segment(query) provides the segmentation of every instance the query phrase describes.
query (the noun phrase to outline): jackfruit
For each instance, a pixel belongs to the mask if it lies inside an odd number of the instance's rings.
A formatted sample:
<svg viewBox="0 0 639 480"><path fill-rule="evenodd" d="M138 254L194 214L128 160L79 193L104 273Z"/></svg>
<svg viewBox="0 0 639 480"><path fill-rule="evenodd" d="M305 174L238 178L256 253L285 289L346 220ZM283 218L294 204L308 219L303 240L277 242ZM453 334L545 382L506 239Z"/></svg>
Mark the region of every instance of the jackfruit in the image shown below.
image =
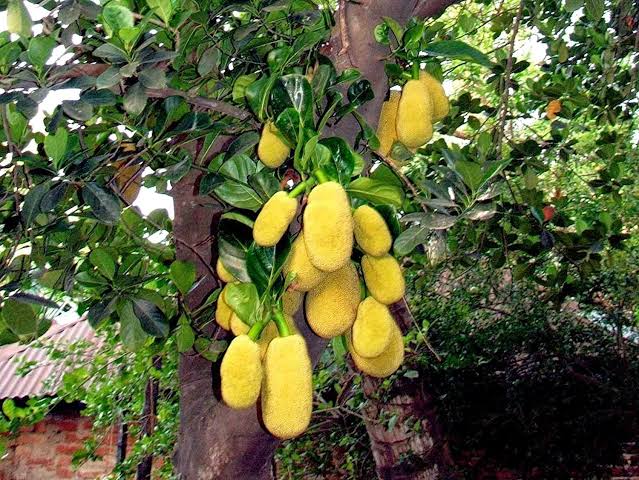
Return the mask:
<svg viewBox="0 0 639 480"><path fill-rule="evenodd" d="M216 312L215 317L216 321L220 326L226 330L230 330L230 323L233 312L228 305L225 300L224 295L226 290L226 286L221 292L217 299Z"/></svg>
<svg viewBox="0 0 639 480"><path fill-rule="evenodd" d="M391 327L391 333L389 342L386 348L381 355L371 358L362 357L353 349L351 334L347 335L349 350L355 364L358 369L371 376L379 378L383 378L391 375L397 370L403 361L404 357L404 346L402 332L393 320Z"/></svg>
<svg viewBox="0 0 639 480"><path fill-rule="evenodd" d="M245 323L233 312L230 318L230 326L231 330L234 335L239 336L245 334L247 334L250 329L250 327Z"/></svg>
<svg viewBox="0 0 639 480"><path fill-rule="evenodd" d="M410 148L420 147L429 141L432 137L433 130L432 126L433 104L429 93L424 84L418 80L409 80L404 87L398 107L396 126L398 139L405 145Z"/></svg>
<svg viewBox="0 0 639 480"><path fill-rule="evenodd" d="M302 303L303 299L303 293L293 290L288 290L283 293L282 299L282 308L285 314L292 316L298 311Z"/></svg>
<svg viewBox="0 0 639 480"><path fill-rule="evenodd" d="M261 246L268 247L276 245L285 233L293 219L297 210L297 200L288 196L285 191L280 191L276 193L265 203L256 220L253 229L253 237L256 243Z"/></svg>
<svg viewBox="0 0 639 480"><path fill-rule="evenodd" d="M269 345L264 358L264 372L261 401L263 422L271 434L281 439L286 439L294 437L304 432L307 428L310 422L312 410L312 366L304 338L296 334L283 337L279 337L272 340Z"/></svg>
<svg viewBox="0 0 639 480"><path fill-rule="evenodd" d="M438 80L425 71L420 71L419 79L422 84L424 84L430 95L433 107L432 121L436 122L442 119L448 115L450 107L448 98L445 93L443 86Z"/></svg>
<svg viewBox="0 0 639 480"><path fill-rule="evenodd" d="M392 244L392 237L389 229L385 221L380 213L372 207L366 205L362 205L356 209L353 215L355 239L364 252L373 256L381 256L388 253Z"/></svg>
<svg viewBox="0 0 639 480"><path fill-rule="evenodd" d="M255 404L259 396L262 382L263 372L259 345L246 335L240 335L232 340L223 358L220 369L222 398L229 407L237 409L247 408Z"/></svg>
<svg viewBox="0 0 639 480"><path fill-rule="evenodd" d="M360 296L360 286L357 272L353 263L349 262L339 270L330 274L314 289L309 292L306 297L306 313L308 324L315 333L324 338L331 338L342 334L351 327L356 317Z"/></svg>
<svg viewBox="0 0 639 480"><path fill-rule="evenodd" d="M295 277L290 286L291 289L301 292L309 291L322 281L326 273L318 269L310 262L305 244L303 231L293 242L286 262L283 268L283 272L286 277L290 272L295 272Z"/></svg>
<svg viewBox="0 0 639 480"><path fill-rule="evenodd" d="M355 352L360 356L367 358L373 358L382 354L386 349L389 344L392 332L394 321L387 306L380 303L372 297L368 297L360 303L357 312L357 316L352 328L352 342Z"/></svg>
<svg viewBox="0 0 639 480"><path fill-rule="evenodd" d="M266 352L267 348L269 344L273 339L278 337L278 330L276 324L272 321L270 321L263 330L259 339L257 342L260 347L261 357L263 358ZM299 334L298 330L294 320L291 316L285 314L284 316L288 326L291 334Z"/></svg>
<svg viewBox="0 0 639 480"><path fill-rule="evenodd" d="M389 156L394 142L397 138L396 123L397 112L401 94L399 91L391 91L388 101L383 102L380 113L377 130L377 136L380 144L377 152L381 155L385 157Z"/></svg>
<svg viewBox="0 0 639 480"><path fill-rule="evenodd" d="M335 182L327 182L314 188L309 195L308 204L304 212L304 239L307 253L311 263L317 268L323 271L330 272L338 270L349 261L353 246L353 222L348 197L342 186Z"/></svg>
<svg viewBox="0 0 639 480"><path fill-rule="evenodd" d="M219 279L225 283L229 283L237 281L235 277L226 269L222 262L220 258L218 258L216 264L216 272Z"/></svg>
<svg viewBox="0 0 639 480"><path fill-rule="evenodd" d="M378 301L387 305L397 302L404 296L405 290L405 281L399 264L393 256L388 254L381 257L373 257L369 255L364 255L361 261L362 268L366 285L372 296Z"/></svg>
<svg viewBox="0 0 639 480"><path fill-rule="evenodd" d="M290 149L278 135L277 127L272 122L268 121L264 126L257 151L259 159L261 160L263 164L270 168L277 168L284 163L290 153Z"/></svg>

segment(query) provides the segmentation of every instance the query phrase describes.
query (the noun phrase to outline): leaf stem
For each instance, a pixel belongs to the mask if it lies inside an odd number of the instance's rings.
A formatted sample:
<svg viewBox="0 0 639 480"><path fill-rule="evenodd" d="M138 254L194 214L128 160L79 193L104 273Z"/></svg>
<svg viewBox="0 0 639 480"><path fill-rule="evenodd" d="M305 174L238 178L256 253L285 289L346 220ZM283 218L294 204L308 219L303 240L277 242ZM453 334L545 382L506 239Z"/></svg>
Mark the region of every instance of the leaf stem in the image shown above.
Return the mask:
<svg viewBox="0 0 639 480"><path fill-rule="evenodd" d="M273 320L277 326L278 332L280 337L285 337L291 335L291 333L285 318L281 310L278 309L273 312Z"/></svg>
<svg viewBox="0 0 639 480"><path fill-rule="evenodd" d="M288 196L291 198L295 198L297 197L304 192L305 192L308 187L312 187L315 183L315 181L312 177L308 179L299 183L289 192Z"/></svg>
<svg viewBox="0 0 639 480"><path fill-rule="evenodd" d="M330 180L326 173L321 169L316 169L313 173L314 176L320 184L323 183L330 181Z"/></svg>

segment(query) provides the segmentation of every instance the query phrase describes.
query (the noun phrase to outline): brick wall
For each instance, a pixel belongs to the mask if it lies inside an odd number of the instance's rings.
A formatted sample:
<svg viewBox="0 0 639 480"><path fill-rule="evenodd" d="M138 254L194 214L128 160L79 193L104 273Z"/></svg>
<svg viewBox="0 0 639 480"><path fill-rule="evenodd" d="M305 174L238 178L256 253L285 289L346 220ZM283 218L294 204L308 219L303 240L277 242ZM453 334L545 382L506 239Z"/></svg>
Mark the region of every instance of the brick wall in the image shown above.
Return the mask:
<svg viewBox="0 0 639 480"><path fill-rule="evenodd" d="M108 435L96 452L103 458L99 461L86 462L76 470L72 468L71 463L74 452L80 448L84 440L90 435L92 422L89 418L81 417L76 408L50 414L44 420L33 426L23 428L18 436L8 440L7 453L0 461L0 480L73 480L102 478L110 472L114 464L117 438L114 432Z"/></svg>

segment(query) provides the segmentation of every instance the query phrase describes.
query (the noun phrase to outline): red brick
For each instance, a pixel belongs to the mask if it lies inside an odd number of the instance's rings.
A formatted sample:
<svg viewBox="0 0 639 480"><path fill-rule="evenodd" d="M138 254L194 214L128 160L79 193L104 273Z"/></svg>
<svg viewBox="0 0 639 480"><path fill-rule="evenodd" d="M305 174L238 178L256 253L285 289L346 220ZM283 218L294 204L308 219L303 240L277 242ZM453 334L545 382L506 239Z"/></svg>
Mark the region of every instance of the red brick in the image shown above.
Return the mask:
<svg viewBox="0 0 639 480"><path fill-rule="evenodd" d="M69 479L73 478L74 474L74 472L70 469L68 465L66 466L60 466L56 467L56 477L61 480L64 479Z"/></svg>
<svg viewBox="0 0 639 480"><path fill-rule="evenodd" d="M73 455L78 449L78 445L72 444L58 444L56 447L56 453L59 454Z"/></svg>
<svg viewBox="0 0 639 480"><path fill-rule="evenodd" d="M29 445L45 443L47 441L47 437L45 435L37 433L22 433L19 438L19 444Z"/></svg>
<svg viewBox="0 0 639 480"><path fill-rule="evenodd" d="M60 431L77 431L79 427L78 421L74 420L58 420L53 424L54 428Z"/></svg>
<svg viewBox="0 0 639 480"><path fill-rule="evenodd" d="M39 433L43 433L46 431L47 427L47 423L46 421L42 421L38 423L37 423L34 428L34 432Z"/></svg>

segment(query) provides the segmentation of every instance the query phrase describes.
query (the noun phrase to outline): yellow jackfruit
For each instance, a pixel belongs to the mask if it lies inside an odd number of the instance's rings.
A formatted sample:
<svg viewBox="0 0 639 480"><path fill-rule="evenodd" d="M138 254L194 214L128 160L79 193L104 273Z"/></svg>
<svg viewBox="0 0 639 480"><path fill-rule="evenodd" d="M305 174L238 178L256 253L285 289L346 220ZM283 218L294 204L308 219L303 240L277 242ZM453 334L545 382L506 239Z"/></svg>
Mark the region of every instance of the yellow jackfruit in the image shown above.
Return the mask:
<svg viewBox="0 0 639 480"><path fill-rule="evenodd" d="M342 186L335 182L327 182L314 188L309 195L308 204L304 212L304 239L307 253L311 263L320 270L330 272L338 270L348 262L352 253L353 243L353 223L350 204L348 197Z"/></svg>
<svg viewBox="0 0 639 480"><path fill-rule="evenodd" d="M374 377L381 378L389 376L397 370L403 361L404 357L404 346L402 333L393 320L391 332L390 340L385 350L379 356L372 358L361 357L353 348L351 334L347 335L349 350L355 364L358 369L367 374Z"/></svg>
<svg viewBox="0 0 639 480"><path fill-rule="evenodd" d="M298 291L292 290L287 290L282 297L282 308L285 314L293 316L299 309L302 303L303 299L303 293Z"/></svg>
<svg viewBox="0 0 639 480"><path fill-rule="evenodd" d="M238 314L233 313L230 318L230 328L233 334L237 336L244 335L242 334L247 334L250 328L247 324L242 321L237 315Z"/></svg>
<svg viewBox="0 0 639 480"><path fill-rule="evenodd" d="M222 398L229 407L237 409L247 408L255 404L259 396L262 382L263 372L260 353L260 346L246 335L240 335L232 340L223 358L220 369Z"/></svg>
<svg viewBox="0 0 639 480"><path fill-rule="evenodd" d="M266 326L262 331L260 338L257 342L260 348L260 353L262 359L266 352L268 346L271 341L278 336L278 332L277 327L275 323L271 321Z"/></svg>
<svg viewBox="0 0 639 480"><path fill-rule="evenodd" d="M295 334L276 338L271 341L266 352L263 365L264 371L261 401L263 422L271 434L281 439L292 438L304 432L310 423L312 408L312 367L305 340L299 335Z"/></svg>
<svg viewBox="0 0 639 480"><path fill-rule="evenodd" d="M311 263L307 253L303 232L302 231L293 242L286 262L283 268L283 272L286 277L290 272L295 272L295 277L290 286L291 289L301 292L309 291L322 281L326 273L318 269Z"/></svg>
<svg viewBox="0 0 639 480"><path fill-rule="evenodd" d="M386 349L390 342L394 321L387 306L379 302L372 297L368 297L358 305L357 316L352 328L352 344L355 351L359 356L367 358L373 358L382 354Z"/></svg>
<svg viewBox="0 0 639 480"><path fill-rule="evenodd" d="M389 100L383 102L380 113L377 129L377 135L380 145L377 151L380 155L386 157L390 154L394 141L397 140L396 121L398 107L401 96L400 91L391 91L390 93Z"/></svg>
<svg viewBox="0 0 639 480"><path fill-rule="evenodd" d="M264 126L257 151L259 159L261 160L263 164L270 168L276 168L283 164L286 159L289 155L290 149L277 134L278 131L275 125L269 121Z"/></svg>
<svg viewBox="0 0 639 480"><path fill-rule="evenodd" d="M226 283L230 283L236 281L235 277L226 269L222 262L220 258L218 258L216 264L216 272L219 279Z"/></svg>
<svg viewBox="0 0 639 480"><path fill-rule="evenodd" d="M361 261L362 268L366 285L372 296L378 301L387 305L397 302L404 296L405 290L405 281L399 264L393 256L388 254L381 257L373 257L369 255L364 255Z"/></svg>
<svg viewBox="0 0 639 480"><path fill-rule="evenodd" d="M385 221L380 213L372 207L366 205L362 205L356 209L353 215L355 239L364 252L373 256L381 256L388 253L391 247L392 239L390 231Z"/></svg>
<svg viewBox="0 0 639 480"><path fill-rule="evenodd" d="M433 130L432 126L433 104L429 93L424 84L418 80L409 80L404 87L398 108L396 123L397 135L399 140L405 145L410 148L420 147L429 141L432 137Z"/></svg>
<svg viewBox="0 0 639 480"><path fill-rule="evenodd" d="M450 107L448 98L441 83L428 73L424 71L420 71L420 82L423 83L430 94L433 106L432 121L436 122L442 119L448 115Z"/></svg>
<svg viewBox="0 0 639 480"><path fill-rule="evenodd" d="M220 326L226 330L230 330L230 323L233 312L228 305L225 300L224 295L226 290L226 286L221 292L217 299L216 312L215 317L216 321Z"/></svg>
<svg viewBox="0 0 639 480"><path fill-rule="evenodd" d="M258 245L268 247L276 245L285 233L293 219L297 210L297 200L288 196L287 192L283 191L279 191L272 196L265 204L259 214L255 222L253 229L253 238Z"/></svg>
<svg viewBox="0 0 639 480"><path fill-rule="evenodd" d="M331 273L314 289L309 292L306 297L306 313L308 324L316 334L324 338L331 338L342 334L351 327L356 317L360 296L360 285L356 269L352 262L348 262L345 266L335 272Z"/></svg>

